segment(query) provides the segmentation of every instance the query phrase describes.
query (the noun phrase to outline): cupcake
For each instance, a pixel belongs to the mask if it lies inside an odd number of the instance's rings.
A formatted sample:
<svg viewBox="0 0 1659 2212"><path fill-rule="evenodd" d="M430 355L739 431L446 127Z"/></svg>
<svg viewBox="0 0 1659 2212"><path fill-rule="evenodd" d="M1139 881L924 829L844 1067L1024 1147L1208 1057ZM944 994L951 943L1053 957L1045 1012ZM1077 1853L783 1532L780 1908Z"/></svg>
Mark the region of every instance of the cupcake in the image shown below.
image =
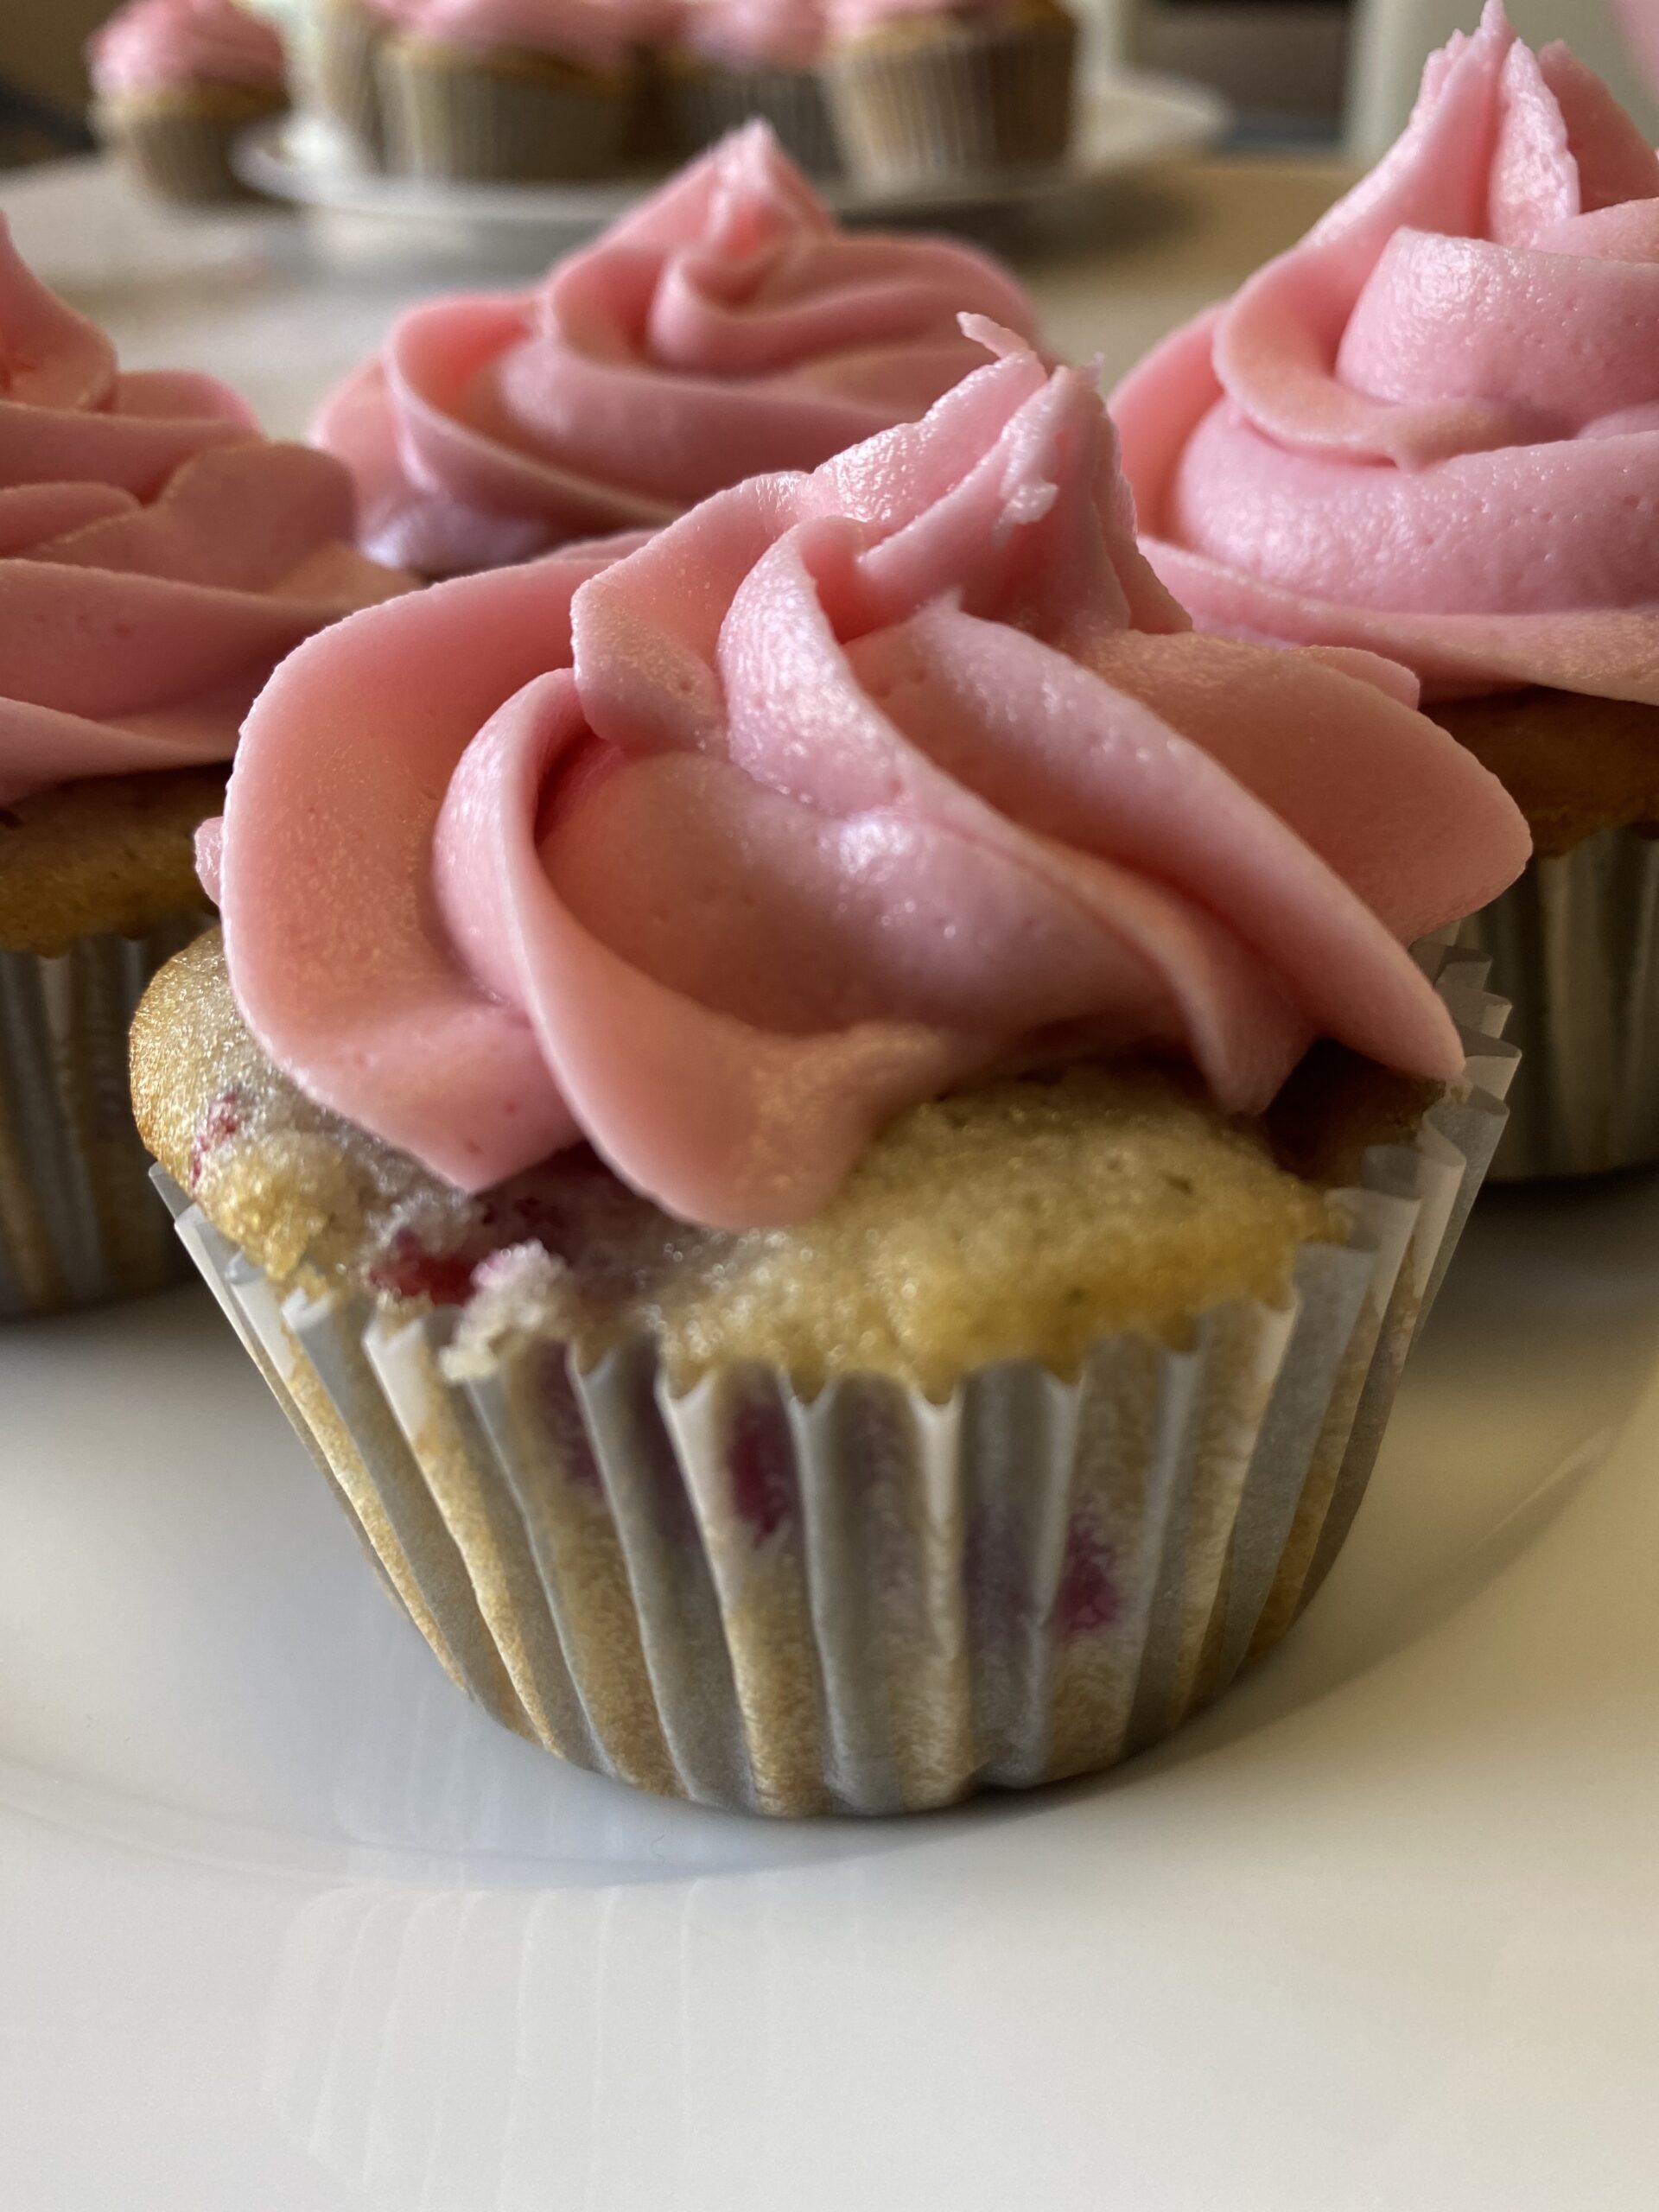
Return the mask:
<svg viewBox="0 0 1659 2212"><path fill-rule="evenodd" d="M659 19L652 0L419 0L403 28L378 45L375 61L389 165L398 173L435 180L530 182L588 178L618 168L632 147L644 82L639 52Z"/></svg>
<svg viewBox="0 0 1659 2212"><path fill-rule="evenodd" d="M671 144L680 156L696 153L753 118L770 124L785 151L810 174L833 176L840 168L840 154L818 69L826 39L823 0L700 0L683 11L677 36L659 51L662 95Z"/></svg>
<svg viewBox="0 0 1659 2212"><path fill-rule="evenodd" d="M230 0L131 0L91 41L87 60L94 95L92 122L101 142L118 156L142 185L166 198L185 203L210 203L246 196L230 162L234 142L250 125L283 112L288 105L283 45L274 28Z"/></svg>
<svg viewBox="0 0 1659 2212"><path fill-rule="evenodd" d="M831 36L824 67L826 89L842 156L858 179L873 188L904 192L964 174L1058 162L1070 141L1077 31L1075 20L1058 0L962 0L944 8L936 0L830 0Z"/></svg>
<svg viewBox="0 0 1659 2212"><path fill-rule="evenodd" d="M743 477L785 467L808 468L889 426L918 416L980 358L957 325L965 308L1034 336L1036 312L1014 277L983 254L943 240L843 233L762 124L728 139L527 294L453 296L416 308L396 324L381 357L356 372L323 409L312 435L350 467L359 487L363 546L378 557L437 576L521 561L584 535L657 526Z"/></svg>
<svg viewBox="0 0 1659 2212"><path fill-rule="evenodd" d="M18 260L0 221L0 1316L48 1310L155 1287L176 1271L163 1213L156 1206L127 1100L124 1033L144 982L207 918L191 857L195 827L221 807L226 768L243 715L277 660L315 629L408 585L353 550L351 485L338 464L304 447L269 443L236 395L206 377L175 372L119 373L108 340L40 286Z"/></svg>
<svg viewBox="0 0 1659 2212"><path fill-rule="evenodd" d="M1518 885L1470 926L1516 1010L1523 1058L1501 1173L1571 1174L1657 1160L1659 1156L1659 162L1603 86L1560 45L1531 53L1491 4L1477 31L1431 59L1411 124L1389 156L1299 245L1258 273L1233 300L1165 341L1116 393L1125 461L1154 568L1204 627L1255 638L1369 646L1414 669L1434 716L1504 782L1529 819L1539 855Z"/></svg>
<svg viewBox="0 0 1659 2212"><path fill-rule="evenodd" d="M385 166L386 148L378 75L379 50L399 25L416 19L423 0L316 0L309 21L304 89L308 104L337 129L362 161L374 169Z"/></svg>
<svg viewBox="0 0 1659 2212"><path fill-rule="evenodd" d="M366 613L296 654L258 702L203 863L225 922L156 979L133 1030L135 1096L194 1252L443 1663L501 1719L564 1756L652 1789L776 1813L909 1808L1100 1766L1163 1732L1280 1634L1313 1591L1357 1503L1399 1365L1497 1135L1506 1052L1466 960L1432 983L1404 945L1486 900L1523 864L1525 827L1494 779L1410 706L1405 673L1363 654L1286 653L1196 637L1137 553L1109 425L1092 384L980 322L996 359L909 424L823 465L722 493L622 558L563 553Z"/></svg>

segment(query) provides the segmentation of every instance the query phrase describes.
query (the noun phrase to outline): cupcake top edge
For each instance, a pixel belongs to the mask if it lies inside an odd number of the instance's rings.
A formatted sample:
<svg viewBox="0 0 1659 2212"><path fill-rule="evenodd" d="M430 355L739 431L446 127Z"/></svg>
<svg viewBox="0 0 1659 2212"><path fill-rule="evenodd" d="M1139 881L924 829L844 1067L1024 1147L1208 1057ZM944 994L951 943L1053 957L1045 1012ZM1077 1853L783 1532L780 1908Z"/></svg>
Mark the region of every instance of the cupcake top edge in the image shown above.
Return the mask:
<svg viewBox="0 0 1659 2212"><path fill-rule="evenodd" d="M1139 552L1110 423L1087 375L1047 366L1014 335L975 323L993 359L928 411L806 474L764 476L716 496L619 558L602 547L458 581L351 620L292 656L249 716L222 826L204 845L238 1006L264 1052L303 1092L466 1191L480 1191L580 1141L679 1219L718 1229L765 1228L812 1215L895 1112L979 1077L1090 1057L1186 1061L1227 1111L1261 1110L1318 1034L1412 1075L1449 1081L1463 1065L1451 1020L1404 944L1485 902L1524 864L1526 829L1493 778L1413 708L1405 672L1360 653L1276 652L1196 635Z"/></svg>
<svg viewBox="0 0 1659 2212"><path fill-rule="evenodd" d="M377 359L359 371L324 404L313 435L348 464L359 487L365 549L430 575L454 574L550 550L573 537L659 524L736 480L782 468L805 468L925 409L975 365L978 354L957 326L962 310L981 313L1035 340L1036 308L1014 274L976 248L938 238L845 232L764 123L754 123L712 148L525 294L447 296L419 305L397 322Z"/></svg>
<svg viewBox="0 0 1659 2212"><path fill-rule="evenodd" d="M0 219L0 804L79 778L168 769L230 758L243 714L276 660L321 624L414 583L356 552L351 481L338 462L306 447L268 441L238 396L213 378L189 372L121 372L109 340L31 276Z"/></svg>
<svg viewBox="0 0 1659 2212"><path fill-rule="evenodd" d="M131 0L92 36L86 51L94 92L109 96L172 89L198 84L281 89L285 77L284 44L274 26L232 0Z"/></svg>
<svg viewBox="0 0 1659 2212"><path fill-rule="evenodd" d="M1203 626L1270 639L1368 645L1412 665L1433 696L1535 685L1659 704L1659 600L1652 560L1659 502L1649 481L1659 446L1659 160L1603 84L1559 43L1534 52L1515 35L1499 0L1489 0L1478 29L1431 56L1411 120L1392 151L1295 246L1264 267L1231 299L1159 346L1112 395L1151 560Z"/></svg>
<svg viewBox="0 0 1659 2212"><path fill-rule="evenodd" d="M672 0L411 0L398 11L400 28L417 39L488 53L507 50L536 53L602 71L622 69L638 49L664 33L672 17Z"/></svg>

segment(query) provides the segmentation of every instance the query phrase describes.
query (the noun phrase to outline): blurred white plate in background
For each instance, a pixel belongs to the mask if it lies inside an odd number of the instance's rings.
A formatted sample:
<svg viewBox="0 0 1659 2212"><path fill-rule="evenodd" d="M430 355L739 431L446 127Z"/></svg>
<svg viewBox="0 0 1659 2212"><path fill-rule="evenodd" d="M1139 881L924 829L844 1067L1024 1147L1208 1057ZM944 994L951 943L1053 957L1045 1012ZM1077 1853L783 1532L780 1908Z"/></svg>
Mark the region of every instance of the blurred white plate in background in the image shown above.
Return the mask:
<svg viewBox="0 0 1659 2212"><path fill-rule="evenodd" d="M659 175L634 175L587 182L526 185L442 184L372 174L354 164L326 124L297 114L251 130L238 149L238 165L245 179L261 191L302 207L316 219L320 245L345 259L477 253L494 260L507 252L543 258L552 245L611 222L656 187ZM905 194L868 189L847 180L820 181L819 189L838 214L858 220L908 221L1058 200L1122 173L1212 143L1224 133L1230 115L1224 100L1198 84L1126 73L1097 79L1081 92L1072 146L1065 161L1036 168L962 173Z"/></svg>

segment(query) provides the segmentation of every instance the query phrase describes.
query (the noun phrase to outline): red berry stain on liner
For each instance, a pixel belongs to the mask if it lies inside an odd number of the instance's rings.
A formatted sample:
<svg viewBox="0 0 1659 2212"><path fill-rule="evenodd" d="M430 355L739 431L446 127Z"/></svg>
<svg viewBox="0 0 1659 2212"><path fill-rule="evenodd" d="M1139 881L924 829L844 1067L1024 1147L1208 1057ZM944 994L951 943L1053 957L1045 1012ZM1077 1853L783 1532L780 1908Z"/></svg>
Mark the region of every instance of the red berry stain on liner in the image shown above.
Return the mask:
<svg viewBox="0 0 1659 2212"><path fill-rule="evenodd" d="M1065 1642L1108 1627L1116 1620L1121 1608L1121 1596L1115 1580L1116 1548L1080 1522L1072 1520L1068 1530L1066 1548L1051 1618L1058 1635Z"/></svg>
<svg viewBox="0 0 1659 2212"><path fill-rule="evenodd" d="M727 1449L734 1508L753 1531L757 1541L764 1541L790 1517L792 1510L791 1451L782 1408L763 1400L750 1399L738 1408Z"/></svg>
<svg viewBox="0 0 1659 2212"><path fill-rule="evenodd" d="M188 1178L192 1190L196 1189L208 1158L238 1134L242 1126L243 1096L234 1086L213 1101L200 1120L192 1143Z"/></svg>

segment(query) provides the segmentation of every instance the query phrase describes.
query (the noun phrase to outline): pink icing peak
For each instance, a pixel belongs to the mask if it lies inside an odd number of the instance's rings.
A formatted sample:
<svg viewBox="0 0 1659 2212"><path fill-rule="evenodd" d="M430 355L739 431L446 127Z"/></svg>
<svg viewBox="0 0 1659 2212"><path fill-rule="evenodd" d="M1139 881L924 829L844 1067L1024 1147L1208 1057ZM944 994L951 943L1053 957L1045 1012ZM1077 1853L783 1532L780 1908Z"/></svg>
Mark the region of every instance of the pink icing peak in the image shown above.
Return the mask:
<svg viewBox="0 0 1659 2212"><path fill-rule="evenodd" d="M365 549L433 575L503 565L595 531L658 525L733 481L784 467L808 467L898 422L913 419L973 366L977 353L957 326L962 310L982 312L1033 339L1035 311L1014 279L984 255L944 240L843 232L763 124L731 136L525 295L455 296L413 309L395 326L382 358L358 372L323 409L314 435L349 466L359 485Z"/></svg>
<svg viewBox="0 0 1659 2212"><path fill-rule="evenodd" d="M456 582L351 620L291 657L250 716L221 830L202 849L221 893L232 984L255 1034L304 1090L466 1189L481 1189L585 1137L624 1178L684 1218L734 1228L799 1219L823 1202L893 1111L976 1074L1084 1052L1186 1054L1229 1108L1263 1106L1318 1033L1405 1069L1445 1077L1462 1064L1457 1036L1402 943L1484 903L1523 865L1526 830L1495 780L1408 702L1410 678L1359 653L1280 653L1195 636L1139 552L1110 424L1089 377L1046 366L1010 333L976 325L997 355L929 410L807 474L772 474L721 493L618 558L591 549Z"/></svg>
<svg viewBox="0 0 1659 2212"><path fill-rule="evenodd" d="M1491 0L1477 30L1431 58L1410 123L1390 154L1294 248L1262 269L1230 302L1166 340L1114 395L1130 476L1158 570L1203 625L1261 638L1362 644L1407 661L1435 691L1482 690L1532 683L1659 702L1659 598L1652 562L1659 499L1650 486L1659 431L1659 162L1599 80L1559 44L1532 54Z"/></svg>
<svg viewBox="0 0 1659 2212"><path fill-rule="evenodd" d="M284 82L285 61L282 39L271 25L232 0L130 0L89 42L88 57L95 90L104 94L122 94L206 83L277 88Z"/></svg>
<svg viewBox="0 0 1659 2212"><path fill-rule="evenodd" d="M238 396L209 378L177 371L121 374L107 338L41 287L21 262L0 218L0 804L73 777L139 772L229 757L242 714L277 658L323 623L409 585L353 551L350 482L335 462L302 447L269 443Z"/></svg>

